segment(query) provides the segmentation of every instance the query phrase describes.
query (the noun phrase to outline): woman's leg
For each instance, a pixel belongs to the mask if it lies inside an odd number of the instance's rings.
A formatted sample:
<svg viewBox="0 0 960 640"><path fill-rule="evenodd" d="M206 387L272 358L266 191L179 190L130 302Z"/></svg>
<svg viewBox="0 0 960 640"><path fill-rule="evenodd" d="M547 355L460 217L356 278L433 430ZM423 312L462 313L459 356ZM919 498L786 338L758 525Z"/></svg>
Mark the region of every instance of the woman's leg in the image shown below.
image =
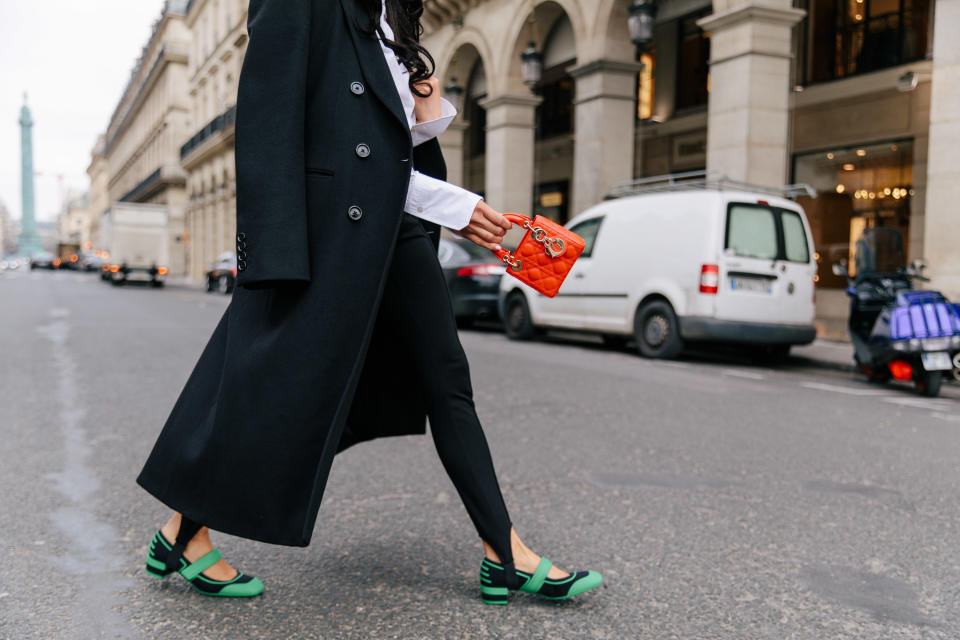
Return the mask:
<svg viewBox="0 0 960 640"><path fill-rule="evenodd" d="M405 214L383 297L380 311L405 342L417 374L423 382L431 433L439 456L484 544L488 557L503 564L516 563L517 568L530 571L536 568L539 557L524 546L513 530L496 476L488 445L475 410L467 360L459 340L446 283L433 246L417 219ZM556 570L553 575L564 576L564 572Z"/></svg>
<svg viewBox="0 0 960 640"><path fill-rule="evenodd" d="M183 553L184 558L189 562L193 562L204 556L214 548L209 536L209 528L201 527L193 537L189 539ZM214 580L224 581L231 580L237 576L239 572L222 559L203 572L204 575ZM182 518L180 513L175 512L168 521L161 529L161 533L168 541L173 542L177 540L181 528Z"/></svg>

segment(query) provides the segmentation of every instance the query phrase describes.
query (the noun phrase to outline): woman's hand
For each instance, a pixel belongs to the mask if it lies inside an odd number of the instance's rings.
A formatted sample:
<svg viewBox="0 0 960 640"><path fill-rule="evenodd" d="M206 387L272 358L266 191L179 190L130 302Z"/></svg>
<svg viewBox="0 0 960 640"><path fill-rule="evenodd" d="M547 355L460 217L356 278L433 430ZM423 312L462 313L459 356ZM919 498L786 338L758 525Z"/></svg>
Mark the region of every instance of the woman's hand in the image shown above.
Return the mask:
<svg viewBox="0 0 960 640"><path fill-rule="evenodd" d="M439 85L439 80L432 76L427 79L415 84L416 89L424 94L429 94L428 97L422 97L417 95L417 93L413 93L415 104L415 116L418 124L441 118L442 112L441 93Z"/></svg>
<svg viewBox="0 0 960 640"><path fill-rule="evenodd" d="M484 202L480 199L467 226L460 230L453 232L471 241L480 246L492 250L498 249L506 233L511 229L512 225L505 217Z"/></svg>

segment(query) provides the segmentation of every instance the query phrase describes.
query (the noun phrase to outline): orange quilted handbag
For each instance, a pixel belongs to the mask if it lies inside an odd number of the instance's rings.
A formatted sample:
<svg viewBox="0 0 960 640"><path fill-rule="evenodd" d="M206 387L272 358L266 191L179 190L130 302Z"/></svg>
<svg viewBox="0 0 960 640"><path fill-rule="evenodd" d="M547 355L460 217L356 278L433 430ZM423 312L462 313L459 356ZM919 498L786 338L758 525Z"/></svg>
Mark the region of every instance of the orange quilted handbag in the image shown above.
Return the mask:
<svg viewBox="0 0 960 640"><path fill-rule="evenodd" d="M503 214L512 223L522 225L527 231L513 254L502 248L494 252L497 257L508 266L507 272L547 297L554 297L573 265L584 249L585 243L581 237L549 219L538 215L531 221L528 217L512 213Z"/></svg>

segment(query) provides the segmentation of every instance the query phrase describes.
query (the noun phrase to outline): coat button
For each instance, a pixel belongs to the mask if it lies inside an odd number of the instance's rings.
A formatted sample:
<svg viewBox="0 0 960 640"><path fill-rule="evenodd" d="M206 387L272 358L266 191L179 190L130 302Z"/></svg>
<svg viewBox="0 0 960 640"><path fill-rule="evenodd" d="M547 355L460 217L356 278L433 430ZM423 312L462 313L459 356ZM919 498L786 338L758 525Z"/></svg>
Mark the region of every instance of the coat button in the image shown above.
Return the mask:
<svg viewBox="0 0 960 640"><path fill-rule="evenodd" d="M237 245L237 249L243 251L246 247L246 242L242 240L238 240Z"/></svg>
<svg viewBox="0 0 960 640"><path fill-rule="evenodd" d="M361 209L357 206L351 206L348 210L348 216L351 220L355 221L359 221L363 214Z"/></svg>
<svg viewBox="0 0 960 640"><path fill-rule="evenodd" d="M238 264L237 267L238 271L244 271L246 268L246 261L241 259L242 260L238 260Z"/></svg>
<svg viewBox="0 0 960 640"><path fill-rule="evenodd" d="M246 238L246 234L244 232L240 232L237 236L237 239L242 242L243 240L244 242Z"/></svg>
<svg viewBox="0 0 960 640"><path fill-rule="evenodd" d="M353 94L358 96L364 94L365 88L363 84L359 81L355 81L350 84L350 89Z"/></svg>
<svg viewBox="0 0 960 640"><path fill-rule="evenodd" d="M245 252L246 251L241 250L237 255L238 261L245 261L247 256Z"/></svg>
<svg viewBox="0 0 960 640"><path fill-rule="evenodd" d="M361 143L356 146L355 151L357 156L361 158L365 158L369 157L371 153L371 149L366 143Z"/></svg>

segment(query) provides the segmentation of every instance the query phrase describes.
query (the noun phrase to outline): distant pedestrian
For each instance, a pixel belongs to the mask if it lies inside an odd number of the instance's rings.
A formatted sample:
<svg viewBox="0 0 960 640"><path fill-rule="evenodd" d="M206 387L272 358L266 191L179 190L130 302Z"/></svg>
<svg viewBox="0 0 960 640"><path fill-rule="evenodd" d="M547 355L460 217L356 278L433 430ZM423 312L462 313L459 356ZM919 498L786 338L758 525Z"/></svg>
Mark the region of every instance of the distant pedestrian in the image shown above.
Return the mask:
<svg viewBox="0 0 960 640"><path fill-rule="evenodd" d="M436 250L441 225L484 247L496 248L511 225L477 195L444 182L445 167L437 138L457 113L440 95L431 57L419 44L423 0L250 0L249 43L240 78L236 124L238 288L184 387L137 482L176 512L152 539L146 571L159 578L178 570L202 594L249 597L263 592L263 583L230 567L212 546L207 528L270 543L305 546L309 543L334 455L356 443L384 436L423 433L428 415L437 452L482 540L481 593L484 603L505 604L511 588L559 600L599 586L602 577L594 571L563 572L525 546L512 527L474 404L468 368Z"/></svg>

